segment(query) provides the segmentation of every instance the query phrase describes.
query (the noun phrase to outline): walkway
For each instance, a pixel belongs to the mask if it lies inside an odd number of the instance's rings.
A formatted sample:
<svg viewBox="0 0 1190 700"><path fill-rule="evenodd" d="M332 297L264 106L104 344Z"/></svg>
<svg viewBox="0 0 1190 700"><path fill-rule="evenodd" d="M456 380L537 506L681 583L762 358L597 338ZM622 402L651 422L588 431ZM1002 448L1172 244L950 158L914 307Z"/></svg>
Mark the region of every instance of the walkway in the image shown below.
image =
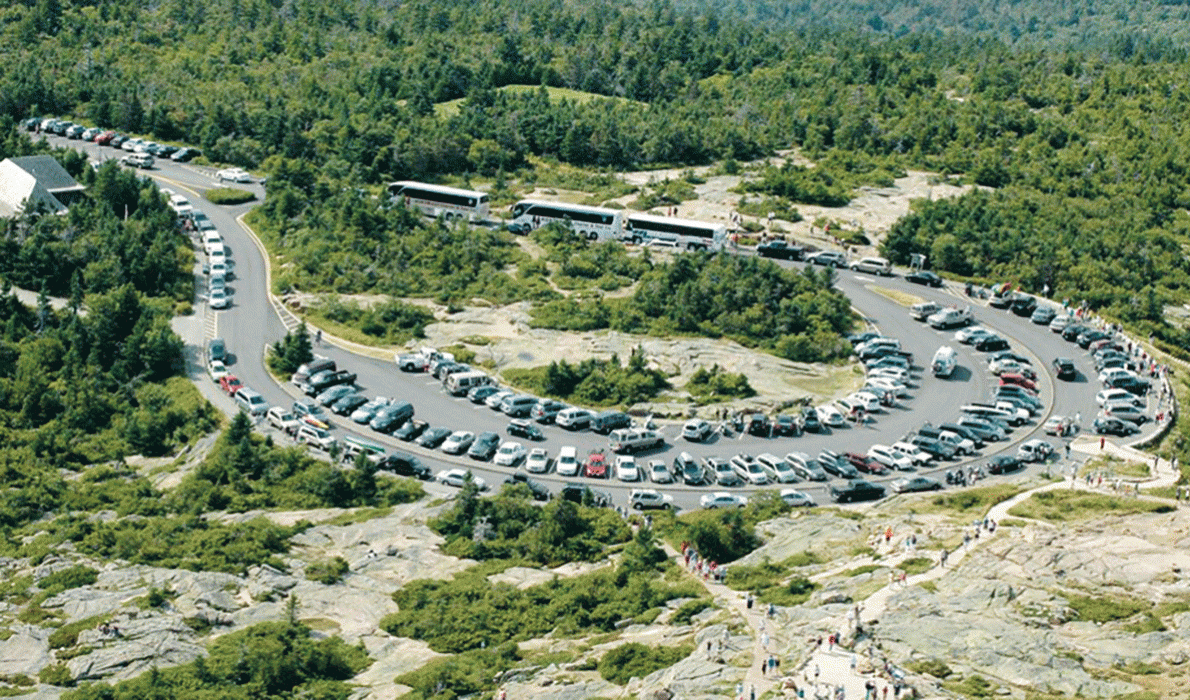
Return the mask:
<svg viewBox="0 0 1190 700"><path fill-rule="evenodd" d="M803 640L775 639L781 631L777 620L767 620L765 606L758 602L750 611L746 604L746 594L700 578L701 583L721 606L736 613L748 626L752 636L752 659L745 677L743 699L749 700L753 688L758 699L771 690L778 696L794 696L791 683L805 689L807 698L833 699L832 689L843 687L847 699L865 698L865 684L873 682L880 697L894 698L892 681L882 673L885 658L867 658L840 647L831 648L826 641L811 653L807 661L798 669L787 669L781 678L764 674L761 668L771 653L787 659L791 644L800 644ZM1012 528L997 528L991 532L984 530L979 538L949 553L947 566L937 565L923 573L907 577L904 583L888 584L857 605L863 619L879 619L884 613L892 596L904 588L938 579L963 561L971 550L992 539L1012 532ZM1146 488L1174 486L1179 477L1171 463L1130 447L1107 443L1101 451L1097 439L1072 443L1072 450L1088 457L1104 454L1131 461L1156 462L1154 472L1143 483ZM1067 477L1023 492L991 507L985 515L987 519L998 522L1009 516L1010 509L1034 494L1063 488L1093 491L1084 480ZM827 626L834 629L851 630L851 619L842 615ZM683 559L680 553L665 544L665 550L681 564ZM908 556L920 556L920 553L906 553L894 561L882 560L884 565L893 564ZM832 572L824 572L813 578L829 576ZM844 569L854 567L856 562L850 562ZM762 643L769 639L768 649Z"/></svg>

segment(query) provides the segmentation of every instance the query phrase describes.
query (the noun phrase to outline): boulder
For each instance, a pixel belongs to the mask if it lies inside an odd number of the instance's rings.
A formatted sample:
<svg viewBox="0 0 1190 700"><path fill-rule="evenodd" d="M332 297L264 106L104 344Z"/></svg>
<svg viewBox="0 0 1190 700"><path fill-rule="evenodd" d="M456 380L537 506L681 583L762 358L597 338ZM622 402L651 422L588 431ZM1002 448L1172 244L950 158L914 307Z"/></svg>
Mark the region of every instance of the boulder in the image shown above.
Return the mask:
<svg viewBox="0 0 1190 700"><path fill-rule="evenodd" d="M171 614L113 621L119 632L105 633L98 630L85 630L79 634L79 644L93 647L93 652L69 660L66 666L77 681L106 679L111 680L122 680L134 677L153 667L163 667L184 664L204 654L204 647L194 641L194 633L180 616Z"/></svg>
<svg viewBox="0 0 1190 700"><path fill-rule="evenodd" d="M48 638L53 630L25 625L17 625L12 628L14 633L7 639L0 642L0 674L8 675L23 674L34 676L45 666L53 664L55 660L49 648Z"/></svg>

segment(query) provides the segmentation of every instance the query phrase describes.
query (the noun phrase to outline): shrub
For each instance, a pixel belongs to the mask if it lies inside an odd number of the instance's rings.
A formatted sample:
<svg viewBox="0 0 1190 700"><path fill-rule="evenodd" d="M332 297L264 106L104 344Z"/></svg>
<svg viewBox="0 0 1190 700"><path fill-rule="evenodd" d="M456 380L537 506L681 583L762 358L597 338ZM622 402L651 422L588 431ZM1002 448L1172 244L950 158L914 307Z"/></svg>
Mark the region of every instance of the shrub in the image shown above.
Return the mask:
<svg viewBox="0 0 1190 700"><path fill-rule="evenodd" d="M673 625L683 625L691 623L692 617L713 606L713 602L704 598L701 598L683 603L669 620Z"/></svg>
<svg viewBox="0 0 1190 700"><path fill-rule="evenodd" d="M945 662L939 659L927 659L918 661L911 661L907 665L912 672L922 674L927 674L939 679L944 679L951 675L953 672Z"/></svg>
<svg viewBox="0 0 1190 700"><path fill-rule="evenodd" d="M696 370L685 386L686 391L690 393L694 398L703 403L726 400L734 398L747 398L755 395L755 391L750 385L747 376L741 373L727 373L715 363L709 370L703 367Z"/></svg>
<svg viewBox="0 0 1190 700"><path fill-rule="evenodd" d="M341 581L348 572L350 567L347 561L340 556L311 563L306 569L306 578L327 585L332 585Z"/></svg>
<svg viewBox="0 0 1190 700"><path fill-rule="evenodd" d="M94 627L108 618L105 614L91 617L64 625L55 630L50 636L48 641L51 649L63 649L75 646L80 632Z"/></svg>
<svg viewBox="0 0 1190 700"><path fill-rule="evenodd" d="M1067 599L1067 603L1077 614L1080 620L1102 623L1125 619L1129 618L1139 613L1148 611L1151 606L1148 602L1137 599L1128 599L1094 596L1070 595Z"/></svg>
<svg viewBox="0 0 1190 700"><path fill-rule="evenodd" d="M902 561L899 567L908 575L914 575L922 573L929 570L933 567L933 561L925 557L916 557Z"/></svg>
<svg viewBox="0 0 1190 700"><path fill-rule="evenodd" d="M214 188L206 191L205 196L208 200L215 204L224 205L236 205L255 200L256 196L253 192L236 188Z"/></svg>
<svg viewBox="0 0 1190 700"><path fill-rule="evenodd" d="M662 647L652 648L639 643L632 642L615 648L607 652L600 660L597 667L600 674L605 680L624 686L633 677L642 678L657 670L667 667L688 656L693 650L693 645L685 645L678 647Z"/></svg>
<svg viewBox="0 0 1190 700"><path fill-rule="evenodd" d="M62 663L44 666L40 671L38 675L40 682L44 684L62 687L74 686L74 680L67 667Z"/></svg>
<svg viewBox="0 0 1190 700"><path fill-rule="evenodd" d="M67 590L93 584L97 581L98 570L87 566L77 565L72 567L55 572L41 579L38 584L41 588L54 594Z"/></svg>

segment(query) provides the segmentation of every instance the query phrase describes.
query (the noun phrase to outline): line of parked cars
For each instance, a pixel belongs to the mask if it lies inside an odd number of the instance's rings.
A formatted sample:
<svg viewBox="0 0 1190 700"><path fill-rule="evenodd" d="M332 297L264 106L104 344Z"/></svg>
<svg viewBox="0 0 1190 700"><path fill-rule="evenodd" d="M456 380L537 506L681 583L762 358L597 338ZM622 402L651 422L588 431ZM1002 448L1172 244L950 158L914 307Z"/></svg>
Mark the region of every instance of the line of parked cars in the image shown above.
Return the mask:
<svg viewBox="0 0 1190 700"><path fill-rule="evenodd" d="M88 127L65 120L49 117L24 119L21 123L27 131L38 131L58 135L73 140L80 140L120 149L133 154L153 156L160 158L169 158L176 162L188 162L202 153L196 149L165 144L125 135L118 132L97 127ZM153 162L151 157L147 161L140 159L126 163L140 167L152 167Z"/></svg>

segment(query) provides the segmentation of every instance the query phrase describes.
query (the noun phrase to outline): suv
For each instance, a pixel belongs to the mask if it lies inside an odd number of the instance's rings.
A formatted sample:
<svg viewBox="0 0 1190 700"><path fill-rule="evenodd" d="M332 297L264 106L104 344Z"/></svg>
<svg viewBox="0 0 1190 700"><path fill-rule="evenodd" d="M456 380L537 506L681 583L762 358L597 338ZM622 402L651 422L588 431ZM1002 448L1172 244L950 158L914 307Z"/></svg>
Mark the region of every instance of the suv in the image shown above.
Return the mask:
<svg viewBox="0 0 1190 700"><path fill-rule="evenodd" d="M664 494L654 489L635 489L630 492L629 501L632 508L637 510L652 509L671 509L673 506L673 498L668 494Z"/></svg>
<svg viewBox="0 0 1190 700"><path fill-rule="evenodd" d="M713 426L706 420L695 418L687 421L682 428L682 437L689 441L702 442L708 439L713 432Z"/></svg>
<svg viewBox="0 0 1190 700"><path fill-rule="evenodd" d="M334 437L330 435L329 431L309 424L303 424L298 426L297 430L294 436L295 441L301 444L309 445L323 450L328 452L337 441Z"/></svg>
<svg viewBox="0 0 1190 700"><path fill-rule="evenodd" d="M382 469L398 475L415 477L421 480L428 480L433 476L430 468L419 461L417 457L399 452L394 452L381 459L377 466Z"/></svg>
<svg viewBox="0 0 1190 700"><path fill-rule="evenodd" d="M610 410L597 413L590 421L591 429L597 433L608 434L613 430L630 427L631 423L631 419L627 414L620 411Z"/></svg>
<svg viewBox="0 0 1190 700"><path fill-rule="evenodd" d="M121 163L125 165L146 169L152 168L154 164L154 158L150 155L146 153L133 153L121 158Z"/></svg>
<svg viewBox="0 0 1190 700"><path fill-rule="evenodd" d="M547 399L538 402L531 410L531 417L538 422L546 424L554 422L558 414L567 407L564 403L551 399Z"/></svg>
<svg viewBox="0 0 1190 700"><path fill-rule="evenodd" d="M551 501L552 495L548 488L539 482L530 478L523 472L518 471L505 480L504 484L511 485L523 484L528 488L534 500L541 501Z"/></svg>
<svg viewBox="0 0 1190 700"><path fill-rule="evenodd" d="M561 489L560 497L565 500L584 505L595 507L610 507L611 503L611 496L605 492L594 490L584 484L568 483Z"/></svg>

